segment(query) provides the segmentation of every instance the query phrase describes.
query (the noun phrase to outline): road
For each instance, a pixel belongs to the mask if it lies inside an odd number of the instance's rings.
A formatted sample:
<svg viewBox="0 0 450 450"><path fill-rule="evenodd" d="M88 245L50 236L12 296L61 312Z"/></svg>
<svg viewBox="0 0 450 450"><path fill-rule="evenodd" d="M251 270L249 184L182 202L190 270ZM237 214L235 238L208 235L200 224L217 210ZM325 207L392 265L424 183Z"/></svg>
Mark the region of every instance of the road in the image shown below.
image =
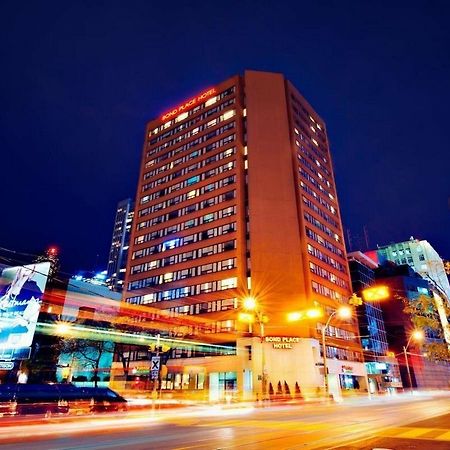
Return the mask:
<svg viewBox="0 0 450 450"><path fill-rule="evenodd" d="M0 422L0 448L12 450L32 449L37 450L98 450L103 449L170 450L287 449L371 449L378 447L391 449L414 448L427 450L450 449L450 395L418 394L347 401L341 404L282 405L259 407L240 405L225 407L208 407L202 406L153 412L149 410L118 415L104 415L66 419L40 419L31 423ZM411 442L414 446L403 446Z"/></svg>

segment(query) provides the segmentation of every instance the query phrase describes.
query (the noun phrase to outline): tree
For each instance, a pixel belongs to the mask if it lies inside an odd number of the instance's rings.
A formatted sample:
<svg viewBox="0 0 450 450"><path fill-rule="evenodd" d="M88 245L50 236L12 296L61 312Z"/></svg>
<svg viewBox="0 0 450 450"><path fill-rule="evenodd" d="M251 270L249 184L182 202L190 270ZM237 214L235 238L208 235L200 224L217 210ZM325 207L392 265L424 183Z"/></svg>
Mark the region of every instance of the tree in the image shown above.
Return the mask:
<svg viewBox="0 0 450 450"><path fill-rule="evenodd" d="M415 328L423 330L427 336L434 340L423 343L423 348L429 358L434 360L445 361L450 361L450 353L448 344L444 341L444 333L435 302L434 298L427 295L421 295L417 298L413 300L402 298L404 305L404 312L409 315ZM447 316L450 315L449 307L445 307Z"/></svg>
<svg viewBox="0 0 450 450"><path fill-rule="evenodd" d="M94 386L97 387L99 379L98 374L102 357L107 354L114 352L114 343L107 341L97 341L85 339L67 339L62 342L62 353L68 354L72 355L72 360L77 360L78 364L82 365L87 369L92 369L94 374L93 376Z"/></svg>

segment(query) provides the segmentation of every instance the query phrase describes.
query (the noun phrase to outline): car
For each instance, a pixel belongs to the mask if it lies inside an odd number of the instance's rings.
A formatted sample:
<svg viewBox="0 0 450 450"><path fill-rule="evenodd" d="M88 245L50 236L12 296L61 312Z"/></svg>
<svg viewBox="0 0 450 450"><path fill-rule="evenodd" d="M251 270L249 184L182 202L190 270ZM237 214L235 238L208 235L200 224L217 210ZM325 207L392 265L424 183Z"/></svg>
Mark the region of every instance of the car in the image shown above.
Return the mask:
<svg viewBox="0 0 450 450"><path fill-rule="evenodd" d="M124 398L109 388L78 387L70 383L64 384L58 384L10 384L0 385L0 415L14 415L43 414L47 416L58 414L74 414L93 413L115 411L125 411L127 402Z"/></svg>

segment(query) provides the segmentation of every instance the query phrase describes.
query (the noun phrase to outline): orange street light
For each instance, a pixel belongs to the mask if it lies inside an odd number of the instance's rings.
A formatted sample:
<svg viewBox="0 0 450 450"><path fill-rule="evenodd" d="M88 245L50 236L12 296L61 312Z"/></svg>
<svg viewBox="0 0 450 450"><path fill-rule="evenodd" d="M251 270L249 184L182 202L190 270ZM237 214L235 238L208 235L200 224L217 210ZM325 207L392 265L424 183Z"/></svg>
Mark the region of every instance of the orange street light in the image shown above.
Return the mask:
<svg viewBox="0 0 450 450"><path fill-rule="evenodd" d="M255 321L259 325L261 349L261 399L263 402L266 398L267 384L266 367L264 343L265 333L265 325L268 321L268 318L259 307L258 303L255 298L251 296L248 296L242 299L242 306L245 311L238 314L238 320L249 324L249 332L252 333L252 325Z"/></svg>
<svg viewBox="0 0 450 450"><path fill-rule="evenodd" d="M403 348L404 355L407 371L409 383L409 387L411 391L412 392L413 392L412 379L409 365L408 356L407 350L412 340L413 339L417 341L420 341L424 339L425 335L423 331L421 330L414 330L410 336L405 347L404 345Z"/></svg>
<svg viewBox="0 0 450 450"><path fill-rule="evenodd" d="M372 301L376 301L388 299L390 296L389 286L380 285L378 286L373 286L373 287L362 290L362 295L364 300L369 302Z"/></svg>
<svg viewBox="0 0 450 450"><path fill-rule="evenodd" d="M244 309L248 310L252 310L252 311L257 309L257 303L255 298L248 296L250 297L245 297L243 300L243 305Z"/></svg>
<svg viewBox="0 0 450 450"><path fill-rule="evenodd" d="M324 381L325 393L328 400L329 394L328 371L327 367L326 344L326 331L333 317L336 315L342 319L349 319L352 315L352 309L348 306L342 306L332 312L326 323L322 328L322 339L324 370Z"/></svg>

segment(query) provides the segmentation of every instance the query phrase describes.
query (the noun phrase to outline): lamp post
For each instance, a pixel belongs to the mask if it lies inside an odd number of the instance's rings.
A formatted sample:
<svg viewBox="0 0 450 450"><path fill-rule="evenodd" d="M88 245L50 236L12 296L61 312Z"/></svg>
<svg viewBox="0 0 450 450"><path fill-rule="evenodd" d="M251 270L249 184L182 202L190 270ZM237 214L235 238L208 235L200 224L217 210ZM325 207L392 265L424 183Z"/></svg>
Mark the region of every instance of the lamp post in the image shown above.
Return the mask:
<svg viewBox="0 0 450 450"><path fill-rule="evenodd" d="M404 357L407 370L410 391L413 392L412 379L409 364L407 350L413 338L414 339L418 341L423 340L424 336L424 335L423 331L419 330L415 330L411 335L408 340L406 346L403 346Z"/></svg>
<svg viewBox="0 0 450 450"><path fill-rule="evenodd" d="M326 331L332 319L336 314L342 318L350 318L352 313L350 307L342 306L331 314L325 324L322 328L322 338L323 358L324 380L324 387L325 393L327 400L329 397L329 390L327 362L326 349Z"/></svg>
<svg viewBox="0 0 450 450"><path fill-rule="evenodd" d="M268 317L261 311L255 298L250 296L243 299L243 309L250 312L243 312L239 314L239 321L246 322L249 324L249 331L252 332L252 323L256 320L259 326L259 334L261 346L261 400L264 401L267 396L267 386L266 367L264 342L265 334L265 324L268 320Z"/></svg>

